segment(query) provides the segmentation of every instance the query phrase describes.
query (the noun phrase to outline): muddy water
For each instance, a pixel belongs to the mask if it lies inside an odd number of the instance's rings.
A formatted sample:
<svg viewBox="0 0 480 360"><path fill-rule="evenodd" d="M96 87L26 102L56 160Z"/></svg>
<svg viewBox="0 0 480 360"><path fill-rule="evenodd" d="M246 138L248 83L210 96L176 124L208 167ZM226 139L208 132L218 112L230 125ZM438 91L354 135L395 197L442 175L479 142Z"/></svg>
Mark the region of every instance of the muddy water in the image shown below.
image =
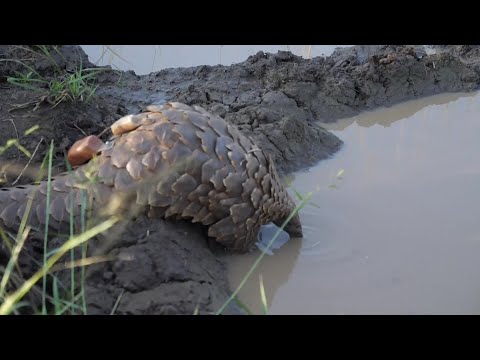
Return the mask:
<svg viewBox="0 0 480 360"><path fill-rule="evenodd" d="M480 93L436 96L361 115L329 126L345 143L343 149L332 158L307 171L296 174L292 185L302 193L314 191L312 201L320 207L307 206L301 213L304 229L304 239L294 239L273 256L267 256L240 294L240 298L255 314L260 312L259 274L263 277L270 314L480 314L480 160ZM237 285L259 253L229 257L231 286ZM343 177L337 180L336 175L343 168Z"/></svg>
<svg viewBox="0 0 480 360"><path fill-rule="evenodd" d="M275 53L280 50L285 51L290 51L297 55L307 58L318 56L328 56L338 47L343 47L349 45L81 45L91 61L100 65L110 65L121 70L134 70L139 76L166 68L183 67L189 67L201 65L228 65L244 61L250 56L260 51Z"/></svg>

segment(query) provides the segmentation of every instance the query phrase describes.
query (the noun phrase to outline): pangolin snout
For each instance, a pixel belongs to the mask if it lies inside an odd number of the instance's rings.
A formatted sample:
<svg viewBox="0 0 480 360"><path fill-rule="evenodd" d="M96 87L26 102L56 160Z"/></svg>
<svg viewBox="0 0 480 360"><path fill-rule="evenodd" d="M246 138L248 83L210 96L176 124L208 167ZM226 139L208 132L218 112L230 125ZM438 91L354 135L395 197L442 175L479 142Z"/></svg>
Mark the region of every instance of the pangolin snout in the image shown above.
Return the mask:
<svg viewBox="0 0 480 360"><path fill-rule="evenodd" d="M293 217L285 227L284 230L293 238L299 238L303 237L302 225L301 224L299 215L298 214Z"/></svg>

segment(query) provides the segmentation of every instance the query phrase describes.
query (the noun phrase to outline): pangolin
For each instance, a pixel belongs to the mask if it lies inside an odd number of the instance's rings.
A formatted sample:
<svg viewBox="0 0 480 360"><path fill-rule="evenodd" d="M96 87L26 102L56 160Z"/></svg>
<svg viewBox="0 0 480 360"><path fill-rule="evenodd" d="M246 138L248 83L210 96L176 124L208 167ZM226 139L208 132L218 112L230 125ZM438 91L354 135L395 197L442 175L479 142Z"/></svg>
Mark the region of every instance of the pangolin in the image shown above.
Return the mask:
<svg viewBox="0 0 480 360"><path fill-rule="evenodd" d="M208 226L208 235L229 249L240 252L248 251L256 241L260 226L272 222L280 227L294 209L295 204L280 179L273 162L250 138L245 136L234 126L198 106L189 106L181 103L172 102L162 105L151 105L138 115L129 115L118 120L110 127L114 135L108 145L101 148L93 159L70 172L54 177L50 185L49 227L53 230L67 229L72 212L75 223L79 223L82 199L86 194L93 204L93 210L99 219L111 196L121 194L123 199L116 204L115 211L127 211L134 205L151 216L185 219ZM0 189L0 227L17 228L25 212L28 195L36 191L27 222L34 228L41 229L45 226L48 182L44 181L39 184ZM300 220L297 214L284 229L293 237L302 237Z"/></svg>

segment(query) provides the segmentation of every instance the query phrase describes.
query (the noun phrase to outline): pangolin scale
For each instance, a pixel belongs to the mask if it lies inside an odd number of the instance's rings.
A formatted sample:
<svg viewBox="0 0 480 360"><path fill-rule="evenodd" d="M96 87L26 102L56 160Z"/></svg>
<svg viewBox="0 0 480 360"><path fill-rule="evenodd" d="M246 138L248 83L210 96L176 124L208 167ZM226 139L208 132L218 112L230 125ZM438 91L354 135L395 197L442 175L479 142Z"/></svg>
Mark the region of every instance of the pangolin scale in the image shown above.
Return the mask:
<svg viewBox="0 0 480 360"><path fill-rule="evenodd" d="M208 226L208 235L232 250L242 252L248 251L257 240L257 234L261 225L272 222L280 226L295 208L295 204L280 180L273 162L255 144L252 139L246 137L235 127L198 106L189 106L179 103L167 103L163 105L150 105L143 113L129 116L136 126L114 137L109 147L103 150L87 164L77 167L74 171L56 176L51 183L49 214L49 228L58 231L67 231L72 212L76 225L80 220L81 206L86 194L92 202L96 218L100 219L106 208L112 209L110 201L114 195L121 195L121 201L117 201L113 211L119 212L131 210L133 205L152 216L185 219ZM39 184L0 189L0 226L12 229L17 229L25 211L28 197L34 197L27 222L35 229L43 230L46 220L47 181ZM293 236L301 236L301 225L297 214L285 228Z"/></svg>

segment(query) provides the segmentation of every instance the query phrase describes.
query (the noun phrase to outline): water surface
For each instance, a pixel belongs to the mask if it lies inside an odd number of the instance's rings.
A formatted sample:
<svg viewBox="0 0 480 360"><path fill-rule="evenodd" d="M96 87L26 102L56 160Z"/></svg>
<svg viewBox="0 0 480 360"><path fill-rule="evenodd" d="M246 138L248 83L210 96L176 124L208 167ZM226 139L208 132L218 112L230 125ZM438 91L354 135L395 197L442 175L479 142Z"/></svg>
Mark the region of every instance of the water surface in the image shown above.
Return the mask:
<svg viewBox="0 0 480 360"><path fill-rule="evenodd" d="M307 206L301 213L305 239L294 239L272 257L268 255L240 294L240 299L256 313L260 312L259 274L263 275L270 314L480 314L480 93L439 95L360 115L327 126L346 143L335 156L306 171L295 174L293 186L302 193L314 191L312 201L320 207ZM236 287L259 253L254 253L244 256L228 256L231 283ZM343 178L339 180L334 176L344 168Z"/></svg>

